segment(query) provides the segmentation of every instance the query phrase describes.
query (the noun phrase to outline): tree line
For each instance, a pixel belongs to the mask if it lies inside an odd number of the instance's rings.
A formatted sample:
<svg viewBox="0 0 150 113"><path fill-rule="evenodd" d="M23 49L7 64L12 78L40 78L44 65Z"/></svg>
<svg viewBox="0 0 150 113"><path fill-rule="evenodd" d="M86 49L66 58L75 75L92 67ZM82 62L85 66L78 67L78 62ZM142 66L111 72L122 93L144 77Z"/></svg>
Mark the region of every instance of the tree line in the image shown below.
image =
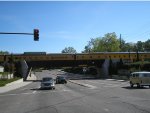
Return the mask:
<svg viewBox="0 0 150 113"><path fill-rule="evenodd" d="M93 38L91 38L88 42L86 46L85 44L84 51L83 49L82 53L99 52L138 52L136 51L143 52L150 52L150 39L148 39L148 40L144 42L140 41L137 41L137 43L130 42L126 42L125 40L121 38L121 36L118 37L115 32L111 32L113 33L108 33L101 37ZM77 53L77 51L72 47L66 47L60 52L63 53ZM0 51L0 55L9 54L9 52L7 51Z"/></svg>
<svg viewBox="0 0 150 113"><path fill-rule="evenodd" d="M6 55L10 53L7 51L0 51L0 55Z"/></svg>
<svg viewBox="0 0 150 113"><path fill-rule="evenodd" d="M93 38L90 39L82 52L82 53L99 52L138 52L136 51L142 52L146 52L150 51L150 39L148 39L148 40L144 42L140 41L137 41L137 43L130 42L126 42L125 40L120 37L122 36L118 37L117 36L115 32L111 32L113 33L108 33L101 37ZM61 53L76 53L76 50L72 47L67 47L61 51L63 52Z"/></svg>

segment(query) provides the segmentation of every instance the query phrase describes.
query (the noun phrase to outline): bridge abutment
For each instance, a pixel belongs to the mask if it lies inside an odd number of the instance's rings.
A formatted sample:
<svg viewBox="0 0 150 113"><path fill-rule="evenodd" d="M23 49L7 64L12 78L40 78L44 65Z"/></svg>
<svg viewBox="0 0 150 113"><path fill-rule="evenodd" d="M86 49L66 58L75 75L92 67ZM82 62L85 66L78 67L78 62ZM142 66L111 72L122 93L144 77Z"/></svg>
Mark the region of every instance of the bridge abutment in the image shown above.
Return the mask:
<svg viewBox="0 0 150 113"><path fill-rule="evenodd" d="M20 62L21 64L21 74L23 78L23 81L26 81L28 74L29 68L25 60L24 60Z"/></svg>
<svg viewBox="0 0 150 113"><path fill-rule="evenodd" d="M109 76L109 66L110 62L109 64L110 60L109 59L105 59L105 60L101 67L96 66L98 67L96 67L97 73L97 78L108 78Z"/></svg>

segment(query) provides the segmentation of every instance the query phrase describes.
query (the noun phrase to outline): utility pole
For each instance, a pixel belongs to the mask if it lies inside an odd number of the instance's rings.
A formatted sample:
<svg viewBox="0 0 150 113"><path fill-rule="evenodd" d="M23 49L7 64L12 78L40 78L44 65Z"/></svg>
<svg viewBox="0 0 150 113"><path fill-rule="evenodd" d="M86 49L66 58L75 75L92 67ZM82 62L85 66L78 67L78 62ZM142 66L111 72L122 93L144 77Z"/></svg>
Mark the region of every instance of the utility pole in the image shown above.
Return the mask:
<svg viewBox="0 0 150 113"><path fill-rule="evenodd" d="M120 35L120 50L121 52L122 44L121 33Z"/></svg>

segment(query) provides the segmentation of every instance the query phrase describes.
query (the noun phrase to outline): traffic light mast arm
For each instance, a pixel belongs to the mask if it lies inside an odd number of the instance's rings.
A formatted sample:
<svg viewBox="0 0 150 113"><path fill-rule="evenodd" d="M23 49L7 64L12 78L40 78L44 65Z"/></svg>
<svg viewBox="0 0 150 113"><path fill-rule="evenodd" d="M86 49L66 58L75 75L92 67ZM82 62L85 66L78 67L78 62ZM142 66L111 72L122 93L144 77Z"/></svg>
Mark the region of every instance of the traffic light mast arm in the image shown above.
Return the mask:
<svg viewBox="0 0 150 113"><path fill-rule="evenodd" d="M19 34L23 35L21 34L26 35L35 35L32 33L12 33L4 32L0 32L0 34Z"/></svg>
<svg viewBox="0 0 150 113"><path fill-rule="evenodd" d="M4 32L0 32L0 34L13 34L26 35L33 35L34 37L34 41L39 41L39 29L35 29L34 28L33 33L16 33Z"/></svg>

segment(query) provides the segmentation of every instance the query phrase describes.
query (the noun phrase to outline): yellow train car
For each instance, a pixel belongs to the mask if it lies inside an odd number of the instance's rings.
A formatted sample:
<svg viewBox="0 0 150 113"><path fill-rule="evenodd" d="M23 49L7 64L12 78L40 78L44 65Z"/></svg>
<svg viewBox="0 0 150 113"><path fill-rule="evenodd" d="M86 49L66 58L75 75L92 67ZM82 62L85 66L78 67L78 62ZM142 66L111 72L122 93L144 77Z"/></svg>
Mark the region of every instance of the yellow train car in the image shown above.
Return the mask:
<svg viewBox="0 0 150 113"><path fill-rule="evenodd" d="M90 53L76 54L76 60L93 60L108 59L124 59L128 60L130 59L134 60L139 59L139 60L146 59L150 59L150 53L146 52L137 52L139 53L135 52L99 52L97 53Z"/></svg>
<svg viewBox="0 0 150 113"><path fill-rule="evenodd" d="M81 54L76 54L76 60L96 60L105 59L106 58L103 53L83 53Z"/></svg>
<svg viewBox="0 0 150 113"><path fill-rule="evenodd" d="M114 60L112 59L118 59L133 60L137 60L137 59L142 61L144 60L148 60L146 59L150 60L150 52L137 52L139 53L135 52L98 52L96 53L87 53L71 54L60 54L62 53L56 54L57 53L53 54L43 54L45 53L40 54L36 53L37 54L30 54L32 53L28 54L27 53L25 54L17 54L9 55L3 56L5 55L0 55L0 62L3 62L4 60L8 61L11 58L13 58L14 61L26 60L27 61L70 61L77 60L75 61L81 60L85 61L86 60L97 60L110 59Z"/></svg>
<svg viewBox="0 0 150 113"><path fill-rule="evenodd" d="M75 58L74 54L47 54L47 58L50 60L56 60L61 61L70 60L74 60L74 56Z"/></svg>

